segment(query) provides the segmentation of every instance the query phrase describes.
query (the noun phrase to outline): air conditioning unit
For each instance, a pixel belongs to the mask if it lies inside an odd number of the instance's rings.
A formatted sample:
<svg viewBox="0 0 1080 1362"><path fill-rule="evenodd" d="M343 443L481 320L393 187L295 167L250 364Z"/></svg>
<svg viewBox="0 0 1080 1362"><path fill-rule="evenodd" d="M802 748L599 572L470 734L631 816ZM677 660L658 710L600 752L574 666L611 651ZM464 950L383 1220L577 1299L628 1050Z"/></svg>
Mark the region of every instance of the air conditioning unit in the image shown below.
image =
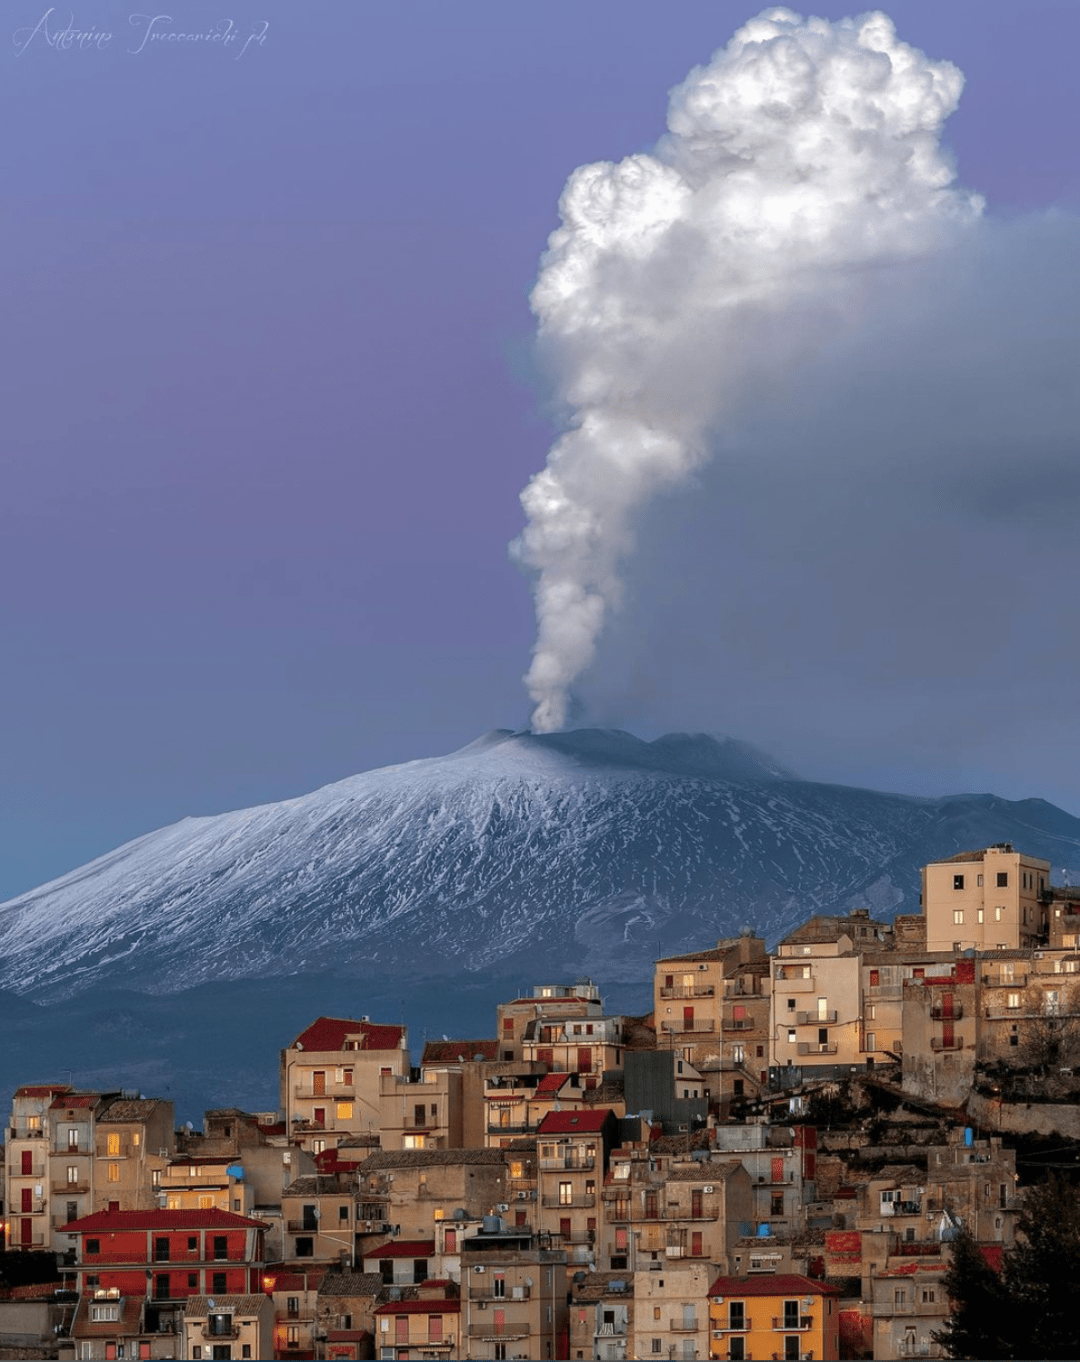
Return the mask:
<svg viewBox="0 0 1080 1362"><path fill-rule="evenodd" d="M528 1191L524 1190L519 1190L516 1195L518 1200L523 1201L529 1199L529 1195Z"/></svg>
<svg viewBox="0 0 1080 1362"><path fill-rule="evenodd" d="M487 1303L485 1300L477 1300L475 1303L477 1309L480 1310L486 1309Z"/></svg>
<svg viewBox="0 0 1080 1362"><path fill-rule="evenodd" d="M510 1208L508 1203L498 1203L496 1207L497 1211L501 1213L507 1212Z"/></svg>
<svg viewBox="0 0 1080 1362"><path fill-rule="evenodd" d="M473 1268L473 1272L477 1274L481 1274L485 1273L486 1269L484 1265L475 1265Z"/></svg>
<svg viewBox="0 0 1080 1362"><path fill-rule="evenodd" d="M703 1188L703 1192L706 1194L711 1194L715 1190L713 1185L705 1185Z"/></svg>

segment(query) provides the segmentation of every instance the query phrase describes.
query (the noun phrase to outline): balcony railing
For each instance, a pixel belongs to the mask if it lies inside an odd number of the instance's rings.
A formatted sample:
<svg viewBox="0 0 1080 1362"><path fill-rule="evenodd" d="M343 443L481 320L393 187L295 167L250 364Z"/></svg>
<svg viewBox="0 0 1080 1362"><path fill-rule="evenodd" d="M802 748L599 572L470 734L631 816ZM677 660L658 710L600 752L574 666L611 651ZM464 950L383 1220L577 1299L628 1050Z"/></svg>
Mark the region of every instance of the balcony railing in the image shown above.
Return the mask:
<svg viewBox="0 0 1080 1362"><path fill-rule="evenodd" d="M946 1008L942 1003L934 1003L930 1009L930 1015L933 1020L956 1020L963 1017L964 1011L962 1003L957 1002Z"/></svg>
<svg viewBox="0 0 1080 1362"><path fill-rule="evenodd" d="M474 1317L474 1323L469 1326L469 1342L475 1341L496 1342L500 1340L507 1340L528 1338L531 1332L528 1323L516 1324L509 1322L503 1325L486 1328L476 1326Z"/></svg>
<svg viewBox="0 0 1080 1362"><path fill-rule="evenodd" d="M479 1289L471 1286L469 1294L473 1301L483 1300L499 1302L529 1300L531 1292L527 1285L516 1286L512 1285L509 1292L505 1289L500 1291L490 1286Z"/></svg>
<svg viewBox="0 0 1080 1362"><path fill-rule="evenodd" d="M807 993L815 991L815 980L811 977L795 977L785 978L779 972L774 976L778 991L789 993Z"/></svg>
<svg viewBox="0 0 1080 1362"><path fill-rule="evenodd" d="M547 1171L564 1171L587 1170L594 1168L596 1160L594 1156L580 1156L561 1158L544 1158L539 1161L540 1169Z"/></svg>
<svg viewBox="0 0 1080 1362"><path fill-rule="evenodd" d="M576 1194L569 1202L558 1195L542 1197L542 1205L546 1208L560 1208L569 1210L577 1208L591 1208L595 1206L596 1200L595 1194Z"/></svg>
<svg viewBox="0 0 1080 1362"><path fill-rule="evenodd" d="M749 1017L737 1018L730 1018L726 1017L722 1019L722 1030L731 1032L746 1031L752 1029L754 1025L754 1019Z"/></svg>
<svg viewBox="0 0 1080 1362"><path fill-rule="evenodd" d="M684 1317L684 1318L672 1320L670 1327L671 1332L677 1333L686 1332L696 1332L699 1326L697 1318L692 1318Z"/></svg>
<svg viewBox="0 0 1080 1362"><path fill-rule="evenodd" d="M489 1122L486 1130L492 1135L506 1135L535 1133L537 1125L526 1123L509 1123Z"/></svg>
<svg viewBox="0 0 1080 1362"><path fill-rule="evenodd" d="M829 1055L837 1053L837 1043L829 1043L799 1042L797 1045L797 1053L800 1055Z"/></svg>
<svg viewBox="0 0 1080 1362"><path fill-rule="evenodd" d="M709 1033L715 1031L716 1027L715 1019L709 1018L696 1018L694 1019L685 1019L681 1021L665 1022L661 1023L662 1031L673 1034L686 1034Z"/></svg>
<svg viewBox="0 0 1080 1362"><path fill-rule="evenodd" d="M773 1330L782 1330L788 1332L799 1332L811 1329L813 1325L813 1318L809 1315L803 1315L795 1319L785 1316L772 1318L772 1326Z"/></svg>
<svg viewBox="0 0 1080 1362"><path fill-rule="evenodd" d="M802 1026L807 1025L831 1025L836 1023L838 1015L837 1010L828 1010L824 1011L804 1011L796 1013L796 1025Z"/></svg>
<svg viewBox="0 0 1080 1362"><path fill-rule="evenodd" d="M354 1085L328 1084L323 1092L313 1092L310 1086L294 1085L293 1094L295 1098L307 1101L332 1100L356 1101L356 1089Z"/></svg>
<svg viewBox="0 0 1080 1362"><path fill-rule="evenodd" d="M236 1325L228 1327L217 1327L213 1329L204 1326L203 1335L204 1341L228 1338L235 1339L239 1338L241 1333L240 1327Z"/></svg>
<svg viewBox="0 0 1080 1362"><path fill-rule="evenodd" d="M82 1193L89 1193L90 1185L88 1180L82 1179L77 1182L57 1181L51 1182L51 1190L54 1195L76 1195Z"/></svg>
<svg viewBox="0 0 1080 1362"><path fill-rule="evenodd" d="M959 1037L932 1037L930 1042L932 1051L946 1051L961 1050L963 1047L963 1040Z"/></svg>
<svg viewBox="0 0 1080 1362"><path fill-rule="evenodd" d="M286 1223L286 1230L291 1233L310 1234L317 1234L319 1231L320 1222L316 1220L299 1219L301 1220L288 1220Z"/></svg>
<svg viewBox="0 0 1080 1362"><path fill-rule="evenodd" d="M713 985L697 985L691 986L678 985L674 986L661 986L660 991L660 997L673 999L686 998L711 997L715 995L715 989Z"/></svg>

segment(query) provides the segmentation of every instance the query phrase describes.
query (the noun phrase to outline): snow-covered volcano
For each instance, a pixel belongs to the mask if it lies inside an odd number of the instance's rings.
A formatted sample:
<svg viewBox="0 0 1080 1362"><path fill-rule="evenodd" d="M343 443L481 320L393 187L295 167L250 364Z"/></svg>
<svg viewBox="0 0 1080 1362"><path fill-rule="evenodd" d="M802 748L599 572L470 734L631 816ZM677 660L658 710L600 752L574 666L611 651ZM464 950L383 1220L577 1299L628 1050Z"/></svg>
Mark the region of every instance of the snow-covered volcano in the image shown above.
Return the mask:
<svg viewBox="0 0 1080 1362"><path fill-rule="evenodd" d="M293 800L209 817L190 818L140 838L0 908L0 988L45 999L66 997L97 985L171 993L204 982L333 971L365 979L507 969L515 978L591 974L602 981L645 980L656 952L703 946L748 924L771 940L811 913L866 904L881 913L916 906L920 864L965 848L1008 840L1058 866L1080 866L1080 821L1039 799L1013 803L984 794L922 799L804 781L747 745L706 735L674 734L647 743L618 731L588 730L540 736L499 730L450 755L363 773Z"/></svg>

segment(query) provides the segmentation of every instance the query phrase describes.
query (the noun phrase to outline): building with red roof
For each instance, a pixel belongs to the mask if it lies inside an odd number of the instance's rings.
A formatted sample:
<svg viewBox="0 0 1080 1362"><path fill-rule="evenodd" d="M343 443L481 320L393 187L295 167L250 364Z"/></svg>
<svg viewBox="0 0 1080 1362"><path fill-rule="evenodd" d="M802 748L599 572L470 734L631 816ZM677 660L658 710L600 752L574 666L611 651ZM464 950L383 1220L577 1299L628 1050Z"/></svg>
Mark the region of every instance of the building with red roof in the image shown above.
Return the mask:
<svg viewBox="0 0 1080 1362"><path fill-rule="evenodd" d="M85 1216L63 1226L61 1233L76 1245L74 1264L80 1298L99 1304L143 1298L154 1307L156 1321L150 1331L177 1332L185 1300L199 1296L241 1296L263 1292L265 1222L214 1208L205 1210L108 1210Z"/></svg>
<svg viewBox="0 0 1080 1362"><path fill-rule="evenodd" d="M407 1032L405 1026L374 1024L366 1019L320 1017L306 1027L280 1055L281 1106L285 1113L289 1137L314 1155L337 1145L344 1138L378 1131L380 1118L380 1075L408 1076L410 1068Z"/></svg>
<svg viewBox="0 0 1080 1362"><path fill-rule="evenodd" d="M708 1290L708 1333L711 1357L740 1361L744 1358L773 1356L783 1359L799 1359L809 1356L826 1359L839 1358L840 1291L837 1287L795 1273L767 1273L749 1277L717 1276Z"/></svg>

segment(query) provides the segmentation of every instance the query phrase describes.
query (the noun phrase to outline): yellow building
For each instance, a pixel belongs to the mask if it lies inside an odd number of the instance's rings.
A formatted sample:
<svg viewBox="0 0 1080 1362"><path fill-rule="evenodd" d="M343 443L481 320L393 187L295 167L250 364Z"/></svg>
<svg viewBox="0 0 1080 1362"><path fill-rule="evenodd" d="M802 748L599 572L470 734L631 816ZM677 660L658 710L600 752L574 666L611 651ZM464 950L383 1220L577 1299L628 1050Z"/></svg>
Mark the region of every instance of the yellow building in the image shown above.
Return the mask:
<svg viewBox="0 0 1080 1362"><path fill-rule="evenodd" d="M748 1359L774 1358L794 1362L804 1359L837 1359L839 1355L839 1289L801 1275L776 1273L746 1278L720 1276L709 1289L709 1357L739 1362Z"/></svg>
<svg viewBox="0 0 1080 1362"><path fill-rule="evenodd" d="M944 861L928 864L922 870L922 903L926 920L927 950L960 952L964 950L1031 949L1047 941L1049 932L1049 906L1053 900L1049 862L1015 852L1011 844L1003 843L982 850L963 852Z"/></svg>

